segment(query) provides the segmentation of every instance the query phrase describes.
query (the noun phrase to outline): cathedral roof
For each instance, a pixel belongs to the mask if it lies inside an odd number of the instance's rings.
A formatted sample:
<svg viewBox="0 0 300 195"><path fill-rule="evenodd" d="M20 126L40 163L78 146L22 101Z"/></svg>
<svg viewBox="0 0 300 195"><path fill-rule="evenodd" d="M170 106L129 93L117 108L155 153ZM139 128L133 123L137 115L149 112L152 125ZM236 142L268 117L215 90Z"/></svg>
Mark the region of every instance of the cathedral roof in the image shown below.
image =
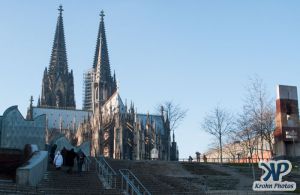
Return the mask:
<svg viewBox="0 0 300 195"><path fill-rule="evenodd" d="M156 133L160 133L161 135L165 135L165 132L163 118L159 115L142 114L137 114L137 121L140 121L141 125L144 126L146 125L148 121L150 122L151 126L155 128Z"/></svg>
<svg viewBox="0 0 300 195"><path fill-rule="evenodd" d="M118 91L114 92L112 96L107 100L103 106L104 109L109 110L110 110L110 106L112 110L113 111L117 111L119 108L120 112L121 113L125 113L126 111L125 106L120 96Z"/></svg>
<svg viewBox="0 0 300 195"><path fill-rule="evenodd" d="M48 107L50 108L44 107L33 107L33 117L35 117L42 114L46 114L47 116L47 124L49 129L59 129L60 127L64 129L77 129L80 124L85 120L83 119L87 119L90 114L91 116L91 111L80 110L70 109L56 108Z"/></svg>

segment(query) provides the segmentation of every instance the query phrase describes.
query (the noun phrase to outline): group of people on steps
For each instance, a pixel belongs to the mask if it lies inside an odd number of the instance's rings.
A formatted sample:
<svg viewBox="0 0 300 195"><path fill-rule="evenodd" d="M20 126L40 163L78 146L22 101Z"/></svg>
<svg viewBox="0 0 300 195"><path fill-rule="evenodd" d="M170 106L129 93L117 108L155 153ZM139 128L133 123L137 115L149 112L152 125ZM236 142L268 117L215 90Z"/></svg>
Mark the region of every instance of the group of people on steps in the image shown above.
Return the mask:
<svg viewBox="0 0 300 195"><path fill-rule="evenodd" d="M73 171L75 157L77 161L77 169L79 174L81 175L82 171L82 167L84 163L85 155L81 149L76 153L73 148L71 150L67 150L65 147L60 151L56 151L57 147L57 145L55 144L51 147L50 154L50 162L55 166L57 170L60 170L63 165L67 167L68 167L67 172L67 173L71 174Z"/></svg>

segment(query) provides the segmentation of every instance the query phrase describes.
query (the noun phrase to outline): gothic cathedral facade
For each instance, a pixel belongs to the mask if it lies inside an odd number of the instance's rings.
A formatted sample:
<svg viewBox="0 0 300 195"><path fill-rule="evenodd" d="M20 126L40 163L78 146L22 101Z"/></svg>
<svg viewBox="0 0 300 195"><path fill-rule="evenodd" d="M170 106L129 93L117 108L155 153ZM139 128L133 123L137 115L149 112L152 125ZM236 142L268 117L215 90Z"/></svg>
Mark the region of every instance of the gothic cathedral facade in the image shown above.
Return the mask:
<svg viewBox="0 0 300 195"><path fill-rule="evenodd" d="M76 128L74 135L78 145L88 142L90 143L90 155L95 156L104 155L102 156L118 159L127 159L138 160L147 159L174 160L178 159L178 152L175 140L171 142L170 133L170 122L164 109L162 107L159 115L148 114L138 114L132 102L128 107L127 102L124 104L119 94L115 72L112 76L109 58L104 21L104 12L101 10L100 19L100 23L97 37L94 61L91 69L84 74L84 97L82 114L83 118L76 120ZM63 9L60 5L59 12L49 69L45 68L42 87L42 93L36 108L30 107L32 109L47 114L50 109L52 114L46 117L52 117L52 121L61 121L68 120L61 117L68 116L75 113L79 113L75 106L73 73L68 71L68 69L62 14ZM53 108L56 109L58 114L62 108L65 115L61 115L55 119ZM52 125L49 123L48 128ZM64 126L61 123L60 127ZM36 113L31 111L30 113Z"/></svg>

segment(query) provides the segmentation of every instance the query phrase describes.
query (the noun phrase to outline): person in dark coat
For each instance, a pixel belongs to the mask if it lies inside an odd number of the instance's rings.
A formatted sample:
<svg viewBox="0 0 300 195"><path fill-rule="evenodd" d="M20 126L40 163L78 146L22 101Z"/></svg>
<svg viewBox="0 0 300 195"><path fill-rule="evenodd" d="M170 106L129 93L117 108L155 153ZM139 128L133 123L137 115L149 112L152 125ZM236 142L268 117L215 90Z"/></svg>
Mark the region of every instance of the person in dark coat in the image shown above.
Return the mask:
<svg viewBox="0 0 300 195"><path fill-rule="evenodd" d="M207 159L206 155L203 155L203 159L205 163L207 163Z"/></svg>
<svg viewBox="0 0 300 195"><path fill-rule="evenodd" d="M188 160L190 161L188 162L191 162L193 161L193 159L190 155Z"/></svg>
<svg viewBox="0 0 300 195"><path fill-rule="evenodd" d="M81 175L82 171L82 166L84 162L85 157L86 157L82 150L80 149L77 154L77 166L79 175Z"/></svg>
<svg viewBox="0 0 300 195"><path fill-rule="evenodd" d="M61 151L61 154L63 158L63 165L66 166L66 158L68 150L64 147L63 148Z"/></svg>
<svg viewBox="0 0 300 195"><path fill-rule="evenodd" d="M67 152L66 162L67 160L66 164L68 167L67 173L72 173L72 171L74 164L74 160L77 155L74 151L73 147L71 150Z"/></svg>
<svg viewBox="0 0 300 195"><path fill-rule="evenodd" d="M200 162L200 157L201 153L200 152L196 152L196 156L197 162Z"/></svg>
<svg viewBox="0 0 300 195"><path fill-rule="evenodd" d="M55 144L51 147L50 154L50 161L52 164L55 156L55 152L57 148L57 145Z"/></svg>

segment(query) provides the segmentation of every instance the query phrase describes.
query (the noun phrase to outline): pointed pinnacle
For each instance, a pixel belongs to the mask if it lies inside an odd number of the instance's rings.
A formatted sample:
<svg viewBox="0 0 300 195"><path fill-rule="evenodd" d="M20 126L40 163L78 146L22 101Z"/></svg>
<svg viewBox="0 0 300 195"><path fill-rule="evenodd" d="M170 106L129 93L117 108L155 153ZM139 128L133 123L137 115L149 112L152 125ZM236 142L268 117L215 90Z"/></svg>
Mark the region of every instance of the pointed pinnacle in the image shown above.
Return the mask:
<svg viewBox="0 0 300 195"><path fill-rule="evenodd" d="M62 7L62 5L60 5L58 10L60 15L62 15L62 11L64 11Z"/></svg>
<svg viewBox="0 0 300 195"><path fill-rule="evenodd" d="M104 20L104 16L105 16L103 9L100 13L101 19L102 22Z"/></svg>

